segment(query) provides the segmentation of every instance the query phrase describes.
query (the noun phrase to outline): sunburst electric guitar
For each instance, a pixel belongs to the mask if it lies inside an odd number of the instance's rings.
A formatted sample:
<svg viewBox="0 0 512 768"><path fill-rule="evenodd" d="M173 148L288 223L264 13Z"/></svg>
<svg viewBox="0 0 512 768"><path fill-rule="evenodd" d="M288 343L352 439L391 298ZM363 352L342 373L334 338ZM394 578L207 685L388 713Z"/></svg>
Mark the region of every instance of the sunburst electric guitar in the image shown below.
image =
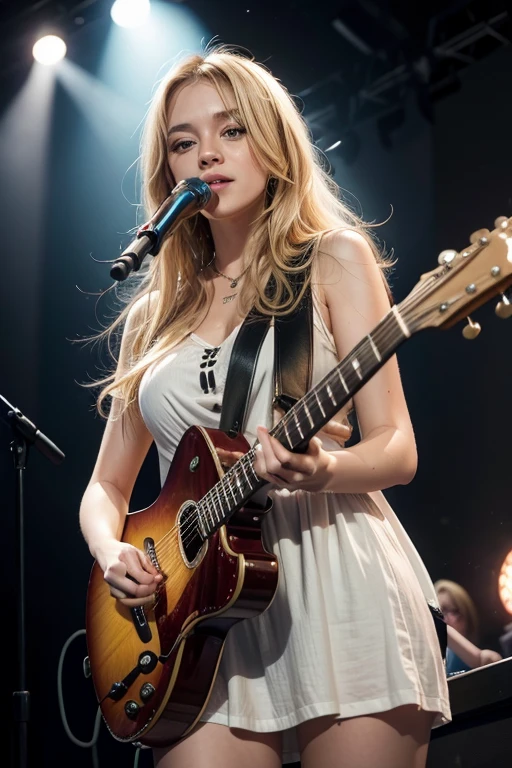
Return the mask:
<svg viewBox="0 0 512 768"><path fill-rule="evenodd" d="M207 702L216 677L227 632L235 623L263 612L272 601L278 582L278 561L262 546L261 525L265 513L249 506L251 497L264 484L253 470L254 453L243 437L229 438L222 432L194 426L188 429L181 440L158 499L147 509L127 515L122 539L146 552L164 577L151 607L128 609L112 598L98 563L93 564L86 600L86 638L95 692L107 727L116 740L151 746L176 744L195 727ZM512 306L504 291L512 285L512 218L503 217L495 222L495 230L475 232L468 247L461 252L445 251L439 256L439 267L424 275L405 300L391 309L376 326L323 380L300 399L271 432L291 451L303 450L311 439L385 363L408 338L426 328L448 328L494 296L502 294L495 311L501 318L512 316ZM245 454L224 473L215 450L219 447ZM476 336L479 327L470 319L463 332L466 339Z"/></svg>

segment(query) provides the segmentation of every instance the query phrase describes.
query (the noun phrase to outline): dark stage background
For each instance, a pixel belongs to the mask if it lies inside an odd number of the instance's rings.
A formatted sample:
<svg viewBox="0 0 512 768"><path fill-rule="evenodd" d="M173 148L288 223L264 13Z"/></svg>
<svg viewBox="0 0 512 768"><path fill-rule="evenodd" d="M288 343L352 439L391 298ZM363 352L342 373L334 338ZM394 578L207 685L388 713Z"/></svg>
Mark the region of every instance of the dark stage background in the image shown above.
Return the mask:
<svg viewBox="0 0 512 768"><path fill-rule="evenodd" d="M512 162L510 148L510 87L512 68L510 10L507 2L455 2L407 3L279 2L191 2L160 4L164 21L154 35L113 36L108 3L2 3L0 7L0 149L3 268L0 284L0 393L33 420L67 455L59 467L32 450L25 476L25 530L28 687L31 693L30 749L33 766L92 765L92 754L67 738L58 709L57 670L65 642L84 625L85 594L92 561L78 529L78 507L93 465L104 425L94 412L93 394L80 385L100 372L98 350L74 342L98 330L112 311L113 300L94 295L110 285L108 264L129 240L128 230L136 225L137 185L134 164L138 154L138 130L154 83L181 49L193 50L212 38L246 47L301 99L315 139L324 151L340 139L342 145L326 153L336 179L366 220L386 223L377 232L399 260L391 280L396 300L404 298L422 273L434 268L442 248L463 249L474 229L491 228L497 215L512 215ZM460 325L447 332L430 331L415 337L398 354L419 450L419 469L412 484L385 492L423 558L433 579L450 578L466 586L478 606L482 627L481 645L499 650L498 639L510 619L497 596L498 571L512 544L510 504L512 419L510 410L512 323L496 318L493 302L474 314L483 331L472 343L462 339ZM14 483L9 430L0 421L0 489L4 646L2 684L4 752L17 728L10 717L12 691L17 690L16 651L19 644L16 628L17 582ZM97 709L90 680L84 678L85 637L75 638L63 660L63 695L71 732L80 740L90 741ZM43 19L59 20L68 36L68 59L61 75L34 74L29 50ZM98 748L100 765L132 765L134 747L116 743L101 726ZM135 490L133 509L150 504L159 492L155 456L151 451ZM332 23L337 17L364 39L367 51L348 41ZM150 766L148 753L142 753L139 763Z"/></svg>

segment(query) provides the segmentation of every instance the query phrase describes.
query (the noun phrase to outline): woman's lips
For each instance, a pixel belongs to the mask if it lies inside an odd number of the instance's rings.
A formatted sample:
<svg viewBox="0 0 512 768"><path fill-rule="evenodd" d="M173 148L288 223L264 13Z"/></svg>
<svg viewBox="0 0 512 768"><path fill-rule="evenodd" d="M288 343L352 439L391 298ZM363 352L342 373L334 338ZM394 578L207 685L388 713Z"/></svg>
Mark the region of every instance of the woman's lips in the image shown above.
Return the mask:
<svg viewBox="0 0 512 768"><path fill-rule="evenodd" d="M233 181L229 180L220 180L222 181L214 182L209 182L209 185L213 191L218 191L227 187Z"/></svg>

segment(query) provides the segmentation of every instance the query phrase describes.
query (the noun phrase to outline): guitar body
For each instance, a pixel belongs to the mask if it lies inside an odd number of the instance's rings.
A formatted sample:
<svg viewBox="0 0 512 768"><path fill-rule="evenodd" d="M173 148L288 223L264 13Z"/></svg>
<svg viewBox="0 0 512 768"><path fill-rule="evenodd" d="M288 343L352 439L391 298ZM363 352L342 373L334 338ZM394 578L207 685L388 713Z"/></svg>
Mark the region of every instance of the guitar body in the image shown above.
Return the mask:
<svg viewBox="0 0 512 768"><path fill-rule="evenodd" d="M154 605L136 609L127 608L112 597L99 565L93 564L86 599L86 637L94 687L106 725L117 740L156 746L172 745L189 733L198 721L207 703L219 666L227 633L237 621L258 615L270 605L277 587L278 567L275 556L264 549L261 538L261 524L266 510L242 508L204 542L195 534L190 515L195 505L218 481L222 471L215 448L246 452L249 446L243 437L229 438L223 432L192 427L185 434L179 445L158 499L148 509L128 514L122 539L147 553L165 577L156 594Z"/></svg>

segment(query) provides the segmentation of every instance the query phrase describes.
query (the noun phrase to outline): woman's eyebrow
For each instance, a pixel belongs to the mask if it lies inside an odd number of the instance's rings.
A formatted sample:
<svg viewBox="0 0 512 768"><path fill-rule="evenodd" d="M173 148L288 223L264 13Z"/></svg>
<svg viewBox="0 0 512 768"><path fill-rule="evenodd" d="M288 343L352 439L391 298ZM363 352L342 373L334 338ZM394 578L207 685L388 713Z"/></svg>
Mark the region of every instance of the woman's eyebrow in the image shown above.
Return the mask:
<svg viewBox="0 0 512 768"><path fill-rule="evenodd" d="M227 119L232 119L239 120L238 114L238 110L224 110L213 114L212 117L215 121L221 121ZM167 134L168 136L175 132L181 132L194 131L194 126L190 123L181 123L170 127Z"/></svg>

